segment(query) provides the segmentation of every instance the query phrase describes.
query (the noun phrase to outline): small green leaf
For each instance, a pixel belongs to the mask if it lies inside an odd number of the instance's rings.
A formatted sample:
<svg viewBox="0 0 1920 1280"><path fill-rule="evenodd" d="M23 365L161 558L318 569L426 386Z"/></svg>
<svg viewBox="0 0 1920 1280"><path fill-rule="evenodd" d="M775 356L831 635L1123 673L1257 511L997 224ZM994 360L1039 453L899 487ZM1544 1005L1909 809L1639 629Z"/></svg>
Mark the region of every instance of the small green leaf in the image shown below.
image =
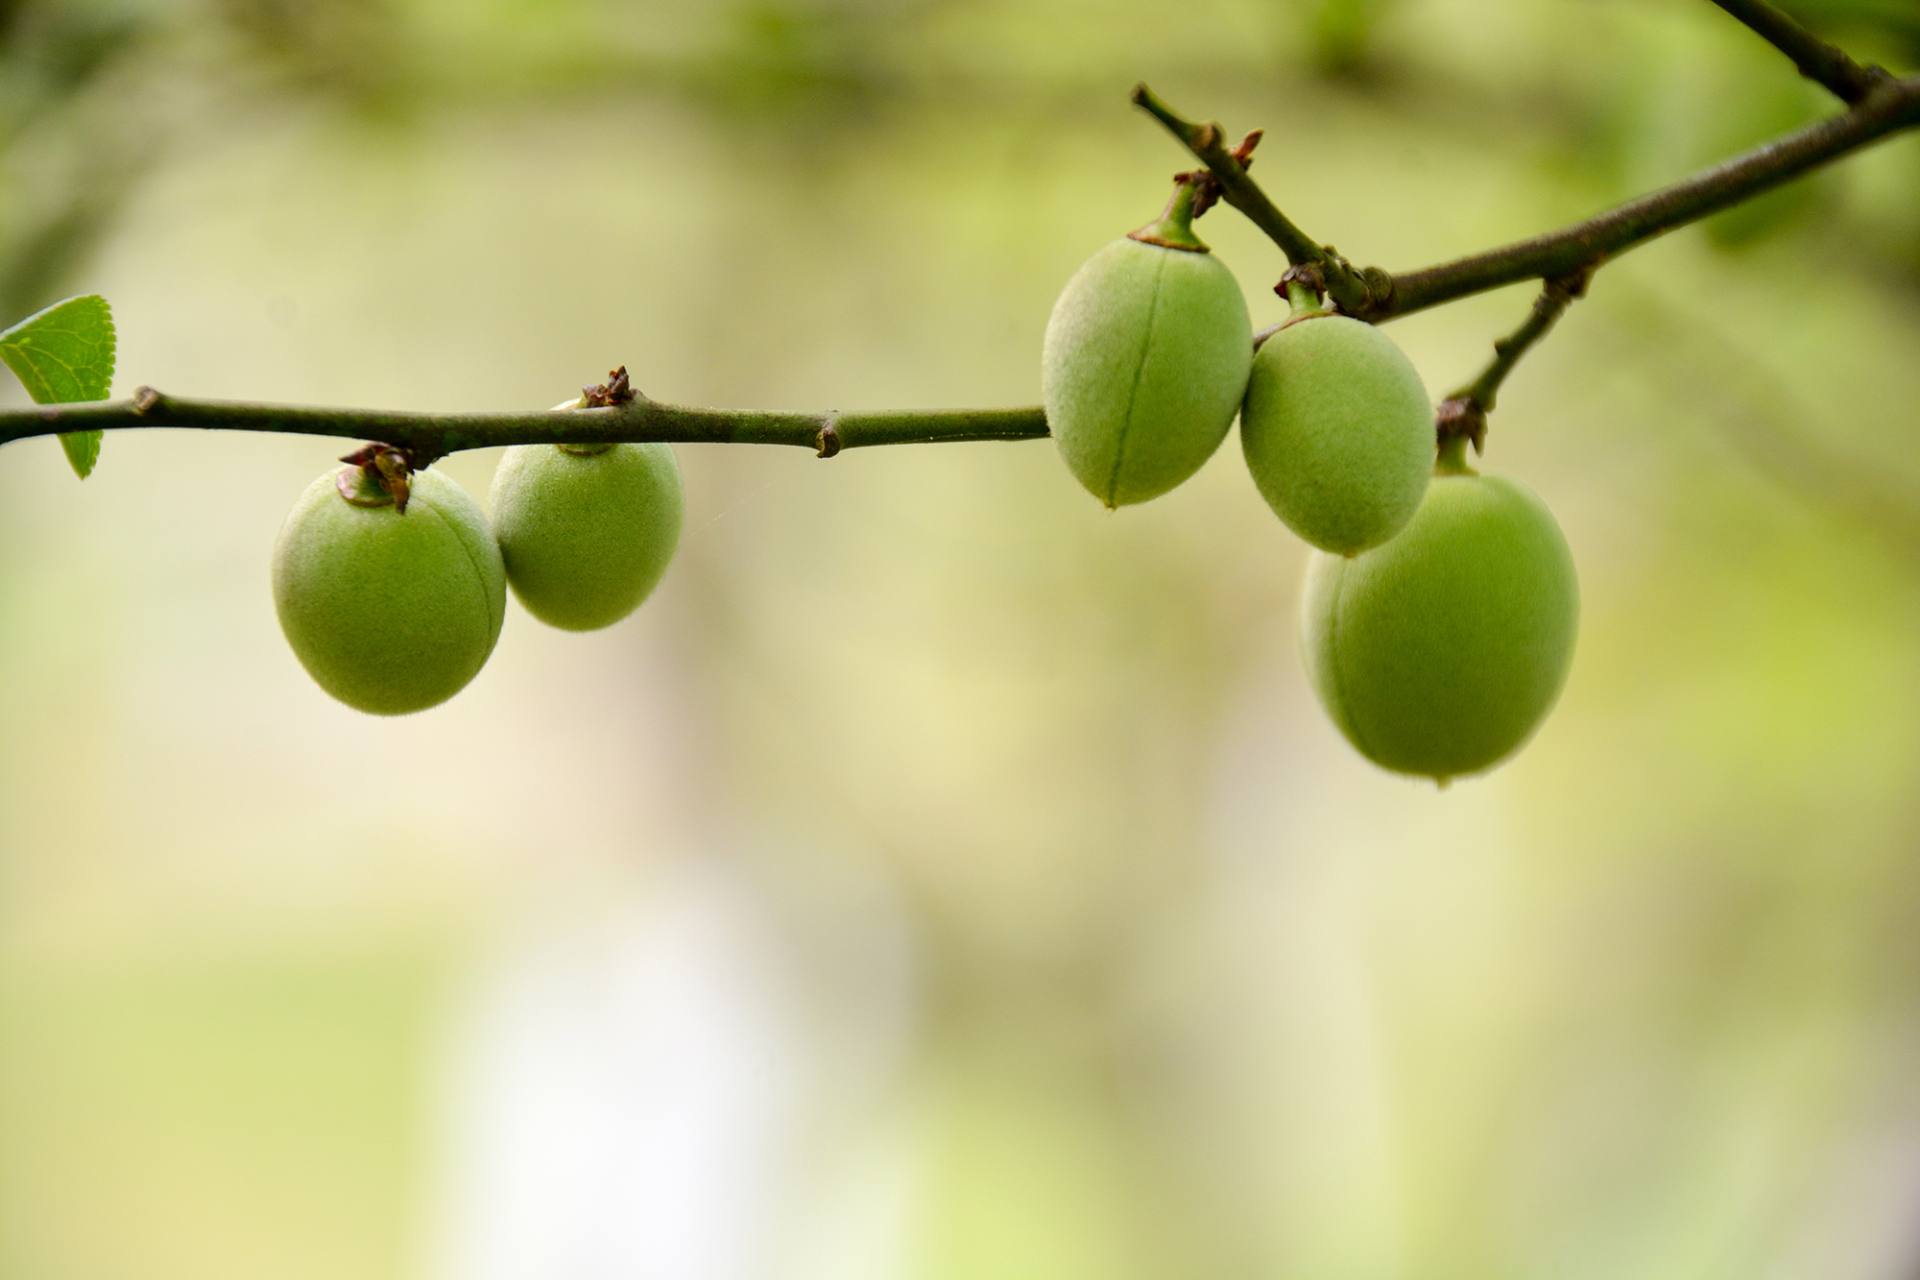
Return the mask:
<svg viewBox="0 0 1920 1280"><path fill-rule="evenodd" d="M0 361L13 371L35 403L55 404L108 399L115 363L116 335L107 300L97 295L84 295L58 302L0 333ZM58 437L73 468L83 480L91 472L99 456L102 435L97 431L65 433Z"/></svg>
<svg viewBox="0 0 1920 1280"><path fill-rule="evenodd" d="M101 449L103 433L98 430L64 433L57 437L76 475L83 480L88 477L96 465Z"/></svg>

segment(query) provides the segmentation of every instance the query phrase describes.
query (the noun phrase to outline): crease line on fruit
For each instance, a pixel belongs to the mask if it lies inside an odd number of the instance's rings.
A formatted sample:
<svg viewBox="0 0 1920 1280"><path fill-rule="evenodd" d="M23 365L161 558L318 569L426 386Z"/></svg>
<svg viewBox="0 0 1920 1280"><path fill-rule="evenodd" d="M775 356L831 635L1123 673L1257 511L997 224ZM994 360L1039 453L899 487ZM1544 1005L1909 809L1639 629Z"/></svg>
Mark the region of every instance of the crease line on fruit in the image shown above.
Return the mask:
<svg viewBox="0 0 1920 1280"><path fill-rule="evenodd" d="M484 624L493 642L497 644L504 622L504 613L500 625L496 626L487 584L487 577L476 560L473 552L460 530L427 500L416 499L416 509L431 513L460 547L463 559L473 574L479 595L480 606L484 613ZM478 674L478 666L473 674ZM487 656L491 656L491 647Z"/></svg>
<svg viewBox="0 0 1920 1280"><path fill-rule="evenodd" d="M1140 356L1133 374L1127 404L1127 414L1116 445L1115 458L1110 474L1105 501L1110 510L1117 509L1117 488L1132 430L1134 415L1137 405L1137 395L1152 348L1155 325L1158 319L1163 275L1168 260L1164 250L1156 264L1148 318Z"/></svg>

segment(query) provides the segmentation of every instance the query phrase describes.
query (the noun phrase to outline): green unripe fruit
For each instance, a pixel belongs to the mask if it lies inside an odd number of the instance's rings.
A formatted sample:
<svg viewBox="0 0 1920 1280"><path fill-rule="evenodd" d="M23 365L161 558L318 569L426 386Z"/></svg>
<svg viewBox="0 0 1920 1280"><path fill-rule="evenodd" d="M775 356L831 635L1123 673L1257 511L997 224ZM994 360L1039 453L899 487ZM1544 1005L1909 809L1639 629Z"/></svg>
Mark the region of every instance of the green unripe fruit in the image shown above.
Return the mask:
<svg viewBox="0 0 1920 1280"><path fill-rule="evenodd" d="M1169 491L1196 472L1216 450L1230 426L1245 388L1252 356L1251 326L1244 298L1230 272L1187 231L1184 216L1170 209L1159 244L1131 237L1115 241L1093 256L1066 285L1051 314L1044 339L1042 390L1048 425L1070 470L1085 488L1111 508L1144 501Z"/></svg>
<svg viewBox="0 0 1920 1280"><path fill-rule="evenodd" d="M1530 490L1512 481L1463 471L1437 474L1413 520L1395 539L1353 558L1316 554L1308 574L1303 602L1302 639L1310 682L1333 721L1364 756L1389 770L1445 780L1490 768L1516 750L1543 720L1560 692L1570 665L1577 630L1578 590L1571 552L1549 510Z"/></svg>
<svg viewBox="0 0 1920 1280"><path fill-rule="evenodd" d="M1280 329L1263 344L1253 362L1241 423L1243 451L1258 489L1283 522L1304 540L1324 550L1348 556L1388 541L1412 519L1426 490L1434 456L1433 410L1419 374L1394 342L1375 327L1343 316L1309 312Z"/></svg>
<svg viewBox="0 0 1920 1280"><path fill-rule="evenodd" d="M684 508L679 472L671 449L666 444L618 444L600 450L564 445L519 446L508 450L495 474L490 497L495 531L513 592L532 614L551 625L576 632L600 628L619 621L639 606L661 580L678 544Z"/></svg>
<svg viewBox="0 0 1920 1280"><path fill-rule="evenodd" d="M296 502L279 535L273 557L273 592L281 626L297 658L321 687L345 704L376 715L402 715L438 705L465 687L487 661L498 638L504 617L505 577L500 555L480 507L454 482L429 469L411 475L411 493L404 515L390 502L363 506L344 497L333 470L315 480Z"/></svg>

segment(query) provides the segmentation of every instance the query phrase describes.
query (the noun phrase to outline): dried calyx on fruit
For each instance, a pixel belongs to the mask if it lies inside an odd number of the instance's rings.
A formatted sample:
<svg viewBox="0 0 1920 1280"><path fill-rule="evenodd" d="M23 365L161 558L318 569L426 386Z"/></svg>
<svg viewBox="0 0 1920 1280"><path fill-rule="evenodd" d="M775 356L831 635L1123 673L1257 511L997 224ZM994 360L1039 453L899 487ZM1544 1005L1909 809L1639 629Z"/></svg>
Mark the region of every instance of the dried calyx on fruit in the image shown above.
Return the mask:
<svg viewBox="0 0 1920 1280"><path fill-rule="evenodd" d="M481 509L465 491L435 470L415 471L406 451L376 444L346 458L348 467L319 476L298 499L281 530L273 554L273 591L279 622L297 658L320 686L345 704L373 714L401 715L435 706L461 690L482 669L498 638L504 617L505 577L499 551Z"/></svg>

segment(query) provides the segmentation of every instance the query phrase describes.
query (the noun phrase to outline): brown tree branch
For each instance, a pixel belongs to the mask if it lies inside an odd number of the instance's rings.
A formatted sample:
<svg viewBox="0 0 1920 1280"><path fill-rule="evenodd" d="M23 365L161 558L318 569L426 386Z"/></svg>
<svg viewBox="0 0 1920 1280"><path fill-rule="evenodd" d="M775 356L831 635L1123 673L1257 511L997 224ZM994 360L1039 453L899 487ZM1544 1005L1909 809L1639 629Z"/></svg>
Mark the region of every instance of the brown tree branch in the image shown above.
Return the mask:
<svg viewBox="0 0 1920 1280"><path fill-rule="evenodd" d="M1593 271L1619 253L1760 193L1887 136L1920 125L1920 76L1898 79L1864 68L1870 82L1849 110L1679 182L1560 230L1435 266L1394 275L1376 268L1359 271L1329 247L1318 245L1271 202L1225 145L1219 125L1190 123L1141 84L1132 96L1198 157L1219 182L1223 197L1268 234L1296 266L1346 313L1377 323L1528 278L1551 282L1526 323L1497 348L1496 361L1458 399L1483 413L1521 355L1544 335ZM636 399L632 404L572 411L442 414L177 398L144 388L127 400L0 410L0 444L28 437L98 429L177 427L298 433L381 440L429 458L464 449L516 444L669 441L767 443L807 446L826 458L854 446L947 441L1030 439L1049 434L1042 409L890 411L845 414L715 410ZM1734 14L1771 12L1753 0L1714 0Z"/></svg>
<svg viewBox="0 0 1920 1280"><path fill-rule="evenodd" d="M1883 69L1861 65L1836 46L1822 40L1798 24L1792 17L1765 0L1711 0L1715 5L1745 25L1792 60L1802 75L1821 85L1850 105L1857 103L1890 77Z"/></svg>
<svg viewBox="0 0 1920 1280"><path fill-rule="evenodd" d="M1359 317L1379 322L1516 282L1557 277L1597 268L1607 260L1663 234L1737 204L1883 138L1920 125L1920 77L1883 81L1852 109L1757 148L1713 168L1569 226L1542 235L1438 265L1407 272L1367 274L1385 289Z"/></svg>
<svg viewBox="0 0 1920 1280"><path fill-rule="evenodd" d="M1920 125L1920 76L1901 79L1867 73L1873 82L1849 111L1819 122L1673 184L1558 230L1448 262L1405 272L1353 268L1344 258L1317 244L1283 213L1225 150L1219 126L1188 121L1142 84L1132 95L1220 179L1227 200L1267 233L1294 266L1314 269L1340 311L1377 323L1519 281L1563 277L1595 269L1610 257L1755 196L1883 138Z"/></svg>

